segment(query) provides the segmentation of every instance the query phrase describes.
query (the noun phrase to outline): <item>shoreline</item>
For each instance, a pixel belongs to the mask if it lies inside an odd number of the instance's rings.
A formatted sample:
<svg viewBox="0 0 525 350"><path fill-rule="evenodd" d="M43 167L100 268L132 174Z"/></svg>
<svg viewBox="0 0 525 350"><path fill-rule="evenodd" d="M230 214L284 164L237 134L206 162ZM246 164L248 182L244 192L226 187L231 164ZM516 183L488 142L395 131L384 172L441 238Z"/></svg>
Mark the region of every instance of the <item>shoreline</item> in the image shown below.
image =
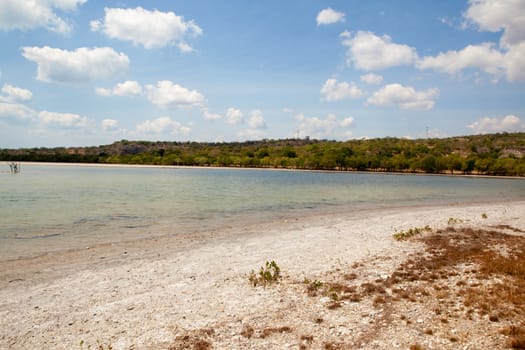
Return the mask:
<svg viewBox="0 0 525 350"><path fill-rule="evenodd" d="M107 241L92 243L81 247L61 248L44 252L36 252L18 256L10 255L4 257L0 256L0 263L6 263L29 260L37 260L48 257L59 257L63 255L80 255L85 251L90 251L92 256L97 250L110 251L116 246L131 249L138 246L150 249L162 249L164 245L170 242L182 247L186 244L204 244L210 240L234 238L249 235L254 235L259 231L263 229L280 227L284 226L288 230L295 229L294 224L299 223L317 223L321 221L361 220L363 216L380 215L388 215L392 213L423 210L425 211L438 210L442 208L458 208L482 206L487 205L483 200L476 201L451 203L430 203L420 204L408 203L404 205L356 206L349 209L342 207L329 212L326 208L322 213L304 212L277 218L267 221L252 221L247 224L236 225L232 222L209 229L196 229L181 233L161 233L133 238L127 238L120 240ZM519 200L501 200L491 201L491 205L503 206L523 203ZM36 237L32 239L38 240L47 238Z"/></svg>
<svg viewBox="0 0 525 350"><path fill-rule="evenodd" d="M297 172L332 173L367 174L401 175L428 176L453 177L501 179L512 179L525 180L525 176L513 176L491 175L482 174L446 173L405 172L387 171L340 170L326 170L285 168L263 167L236 167L214 166L196 166L174 165L135 164L105 163L96 163L42 162L17 162L23 165L39 165L62 166L66 166L112 168L141 168L145 169L149 168L154 169L206 169L229 170L244 170L251 171L255 170L272 171ZM10 171L5 171L4 174L10 174Z"/></svg>
<svg viewBox="0 0 525 350"><path fill-rule="evenodd" d="M179 335L210 328L215 329L214 348L281 348L292 341L286 334L267 338L247 339L239 334L245 324L269 327L286 326L281 322L289 322L297 340L302 332L312 332L315 325L302 313L301 308L316 309L325 300L295 293L304 279L323 280L333 272L365 261L376 262L373 268L365 270L371 276L384 276L422 246L418 243L398 242L391 237L394 232L427 225L435 229L446 227L451 217L471 227L491 227L497 225L508 225L525 231L525 201L402 208L385 208L352 213L310 217L270 223L236 227L184 237L168 236L147 241L135 241L10 261L0 261L0 316L4 321L1 327L0 348L22 349L29 348L78 348L81 340L85 348L111 345L113 349L167 349ZM246 276L269 260L275 260L283 270L283 281L274 287L252 287ZM324 323L338 325L337 317L344 317L322 307ZM373 315L375 309L361 302L359 313Z"/></svg>

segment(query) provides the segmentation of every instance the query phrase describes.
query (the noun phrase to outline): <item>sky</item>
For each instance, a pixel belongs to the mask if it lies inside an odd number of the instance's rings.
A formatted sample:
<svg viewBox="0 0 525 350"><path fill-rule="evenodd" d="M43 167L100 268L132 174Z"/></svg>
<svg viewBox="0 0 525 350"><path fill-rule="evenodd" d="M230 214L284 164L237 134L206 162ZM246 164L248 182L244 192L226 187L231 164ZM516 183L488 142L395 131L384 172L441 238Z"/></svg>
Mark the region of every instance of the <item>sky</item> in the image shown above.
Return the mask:
<svg viewBox="0 0 525 350"><path fill-rule="evenodd" d="M525 0L345 0L335 1L293 0L194 0L106 1L84 0L0 0L0 148L95 146L122 140L223 142L268 139L301 138L340 140L385 137L425 138L504 132L525 131Z"/></svg>

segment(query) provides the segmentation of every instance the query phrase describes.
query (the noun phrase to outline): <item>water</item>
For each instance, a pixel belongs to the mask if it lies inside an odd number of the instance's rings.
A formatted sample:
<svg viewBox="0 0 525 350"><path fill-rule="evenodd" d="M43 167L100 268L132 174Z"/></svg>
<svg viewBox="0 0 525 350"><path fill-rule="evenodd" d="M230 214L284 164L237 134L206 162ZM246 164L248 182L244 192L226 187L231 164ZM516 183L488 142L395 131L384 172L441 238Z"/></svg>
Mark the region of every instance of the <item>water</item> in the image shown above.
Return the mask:
<svg viewBox="0 0 525 350"><path fill-rule="evenodd" d="M110 242L169 234L189 234L193 232L218 228L239 223L251 223L297 216L329 212L345 212L358 209L406 205L446 204L516 199L524 199L525 179L507 179L322 172L301 172L237 169L172 168L146 167L108 167L22 164L22 174L12 175L5 171L0 173L0 259L39 254L47 251L85 247L93 243Z"/></svg>

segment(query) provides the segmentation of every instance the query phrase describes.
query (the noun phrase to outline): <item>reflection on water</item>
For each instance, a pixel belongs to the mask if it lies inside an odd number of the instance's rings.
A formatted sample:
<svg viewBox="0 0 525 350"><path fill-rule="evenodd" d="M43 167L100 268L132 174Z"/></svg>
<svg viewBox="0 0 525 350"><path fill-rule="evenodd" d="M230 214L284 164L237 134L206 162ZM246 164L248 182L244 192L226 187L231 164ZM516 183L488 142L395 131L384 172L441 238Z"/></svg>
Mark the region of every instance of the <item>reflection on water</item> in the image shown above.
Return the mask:
<svg viewBox="0 0 525 350"><path fill-rule="evenodd" d="M24 164L24 172L18 175L0 174L0 258L43 252L49 250L80 247L98 242L116 241L163 234L179 234L215 228L240 222L255 222L311 213L341 211L364 207L451 203L520 198L525 194L525 181L521 179L504 179L378 174L276 171L236 169L105 167L43 165Z"/></svg>

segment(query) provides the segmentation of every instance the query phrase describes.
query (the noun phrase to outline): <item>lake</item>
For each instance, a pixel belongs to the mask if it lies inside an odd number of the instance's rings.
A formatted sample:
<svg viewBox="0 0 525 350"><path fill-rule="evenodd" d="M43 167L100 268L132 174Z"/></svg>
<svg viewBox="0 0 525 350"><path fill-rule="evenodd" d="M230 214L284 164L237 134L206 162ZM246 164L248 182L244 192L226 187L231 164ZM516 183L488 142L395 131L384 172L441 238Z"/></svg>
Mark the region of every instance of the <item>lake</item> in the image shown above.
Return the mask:
<svg viewBox="0 0 525 350"><path fill-rule="evenodd" d="M81 248L93 244L143 238L158 235L175 235L215 229L234 225L256 223L310 215L385 207L454 204L523 199L525 194L525 179L408 175L369 173L288 171L252 169L92 166L48 164L22 164L21 174L10 174L7 163L0 173L0 259L32 255L57 250Z"/></svg>

